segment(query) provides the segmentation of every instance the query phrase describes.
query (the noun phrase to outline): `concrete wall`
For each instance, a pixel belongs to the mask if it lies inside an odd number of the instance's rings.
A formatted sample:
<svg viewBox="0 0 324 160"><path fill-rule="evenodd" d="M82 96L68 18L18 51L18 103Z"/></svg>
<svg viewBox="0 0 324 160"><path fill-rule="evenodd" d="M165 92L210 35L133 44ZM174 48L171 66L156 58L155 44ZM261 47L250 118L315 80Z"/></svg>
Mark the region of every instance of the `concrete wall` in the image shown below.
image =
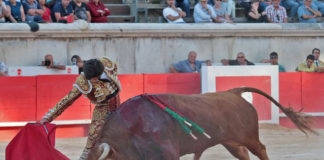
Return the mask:
<svg viewBox="0 0 324 160"><path fill-rule="evenodd" d="M209 59L218 64L222 58L235 58L237 53L241 51L245 52L247 59L253 62L258 62L262 59L267 58L270 52L275 51L279 53L279 62L289 71L293 71L298 64L304 61L307 55L310 54L312 49L316 47L324 51L323 41L324 37L323 24L208 24L118 24L114 23L102 24L88 24L78 20L75 24L41 24L39 32L30 32L27 24L0 24L0 60L5 62L8 66L25 65L39 65L44 55L49 53L54 55L54 60L66 64L70 64L70 59L72 55L77 54L86 59L104 56L108 56L117 61L122 74L145 73L163 73L167 72L170 65L180 60L186 59L189 51L194 49L198 54L198 59L202 60Z"/></svg>

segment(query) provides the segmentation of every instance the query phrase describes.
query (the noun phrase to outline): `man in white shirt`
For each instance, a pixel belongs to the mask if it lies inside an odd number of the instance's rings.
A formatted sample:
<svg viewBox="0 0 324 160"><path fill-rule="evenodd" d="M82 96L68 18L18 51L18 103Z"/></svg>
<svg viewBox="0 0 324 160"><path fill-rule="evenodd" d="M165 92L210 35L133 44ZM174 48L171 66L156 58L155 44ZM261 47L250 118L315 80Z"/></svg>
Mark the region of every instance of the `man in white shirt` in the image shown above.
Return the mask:
<svg viewBox="0 0 324 160"><path fill-rule="evenodd" d="M187 14L180 9L181 8L177 8L176 9L174 0L167 0L168 7L163 9L163 14L164 18L169 22L167 23L185 23L183 19L186 15Z"/></svg>

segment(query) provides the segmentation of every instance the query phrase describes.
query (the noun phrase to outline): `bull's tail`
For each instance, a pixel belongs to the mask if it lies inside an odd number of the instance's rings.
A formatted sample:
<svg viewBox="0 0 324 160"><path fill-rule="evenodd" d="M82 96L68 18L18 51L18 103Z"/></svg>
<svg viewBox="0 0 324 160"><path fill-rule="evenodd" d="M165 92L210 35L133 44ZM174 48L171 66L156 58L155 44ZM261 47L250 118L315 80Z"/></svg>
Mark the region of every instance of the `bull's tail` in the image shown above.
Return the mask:
<svg viewBox="0 0 324 160"><path fill-rule="evenodd" d="M301 112L302 110L302 109L298 111L294 111L291 107L287 108L284 107L278 102L266 93L258 89L249 87L243 87L239 88L235 88L230 90L229 91L234 93L240 95L245 92L252 92L257 93L267 98L268 99L281 109L284 113L298 128L300 130L307 135L307 132L312 132L310 133L319 134L311 128L312 121L312 117L310 116L308 116Z"/></svg>

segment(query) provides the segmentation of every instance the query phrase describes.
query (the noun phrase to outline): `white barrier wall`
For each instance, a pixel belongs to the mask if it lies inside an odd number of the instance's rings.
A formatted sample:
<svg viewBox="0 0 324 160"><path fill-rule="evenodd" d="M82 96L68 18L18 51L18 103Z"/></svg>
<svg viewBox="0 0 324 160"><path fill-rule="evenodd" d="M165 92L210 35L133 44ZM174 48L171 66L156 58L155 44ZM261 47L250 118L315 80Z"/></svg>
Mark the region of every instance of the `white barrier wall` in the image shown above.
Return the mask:
<svg viewBox="0 0 324 160"><path fill-rule="evenodd" d="M289 71L293 71L299 63L304 61L313 48L318 48L324 51L323 43L324 39L324 32L322 24L139 24L119 24L115 23L101 24L90 24L79 22L71 24L41 24L39 32L31 33L27 24L0 24L0 60L5 62L8 66L34 66L39 65L42 60L44 55L50 53L54 55L54 60L61 63L70 64L70 59L74 54L78 54L84 59L106 56L110 57L118 62L120 73L124 74L145 73L162 73L169 72L168 68L171 64L181 60L186 59L189 51L194 50L198 52L198 59L202 60L209 59L218 64L222 58L235 58L237 53L241 51L245 52L247 59L253 62L258 62L262 59L268 58L270 52L275 51L279 53L279 62Z"/></svg>
<svg viewBox="0 0 324 160"><path fill-rule="evenodd" d="M11 66L9 67L8 68L8 75L11 76L27 76L46 75L53 75L72 74L79 74L77 66L66 66L66 68L65 70L53 69L49 69L45 67L47 66Z"/></svg>

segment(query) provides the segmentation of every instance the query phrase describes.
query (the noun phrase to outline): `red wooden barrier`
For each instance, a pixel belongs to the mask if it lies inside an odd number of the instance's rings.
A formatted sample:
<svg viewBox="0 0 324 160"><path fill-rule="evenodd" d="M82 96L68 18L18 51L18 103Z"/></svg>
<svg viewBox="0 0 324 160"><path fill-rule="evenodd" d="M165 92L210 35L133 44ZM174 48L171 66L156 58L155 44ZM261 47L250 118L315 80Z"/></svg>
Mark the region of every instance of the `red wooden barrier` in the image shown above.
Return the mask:
<svg viewBox="0 0 324 160"><path fill-rule="evenodd" d="M201 74L195 73L181 73L177 74L144 74L144 93L169 93L188 94L197 94L201 92L200 75Z"/></svg>
<svg viewBox="0 0 324 160"><path fill-rule="evenodd" d="M40 120L44 114L48 112L50 108L54 107L56 103L69 93L69 92L73 87L77 75L52 75L50 76L37 76L37 119ZM90 101L82 96L77 100L55 120L71 120L90 119Z"/></svg>
<svg viewBox="0 0 324 160"><path fill-rule="evenodd" d="M9 122L28 121L32 121L36 120L36 77L0 77L0 122Z"/></svg>
<svg viewBox="0 0 324 160"><path fill-rule="evenodd" d="M282 105L286 107L291 107L296 110L297 110L301 109L302 105L301 100L302 95L301 84L302 83L301 72L294 72L290 73L280 73L279 78L279 100Z"/></svg>
<svg viewBox="0 0 324 160"><path fill-rule="evenodd" d="M324 94L324 90L323 86L324 78L323 73L302 73L302 81L301 79L302 85L302 95L301 102L302 100L302 105L304 108L303 112L324 112L324 100L323 96Z"/></svg>
<svg viewBox="0 0 324 160"><path fill-rule="evenodd" d="M0 122L19 122L40 120L42 116L70 91L77 75L56 75L54 76L18 77L0 77ZM122 86L122 90L120 94L122 102L134 96L144 93L164 93L195 94L200 93L201 89L200 80L200 74L194 73L190 74L146 74L124 75L119 76ZM280 101L283 105L292 107L297 110L304 106L306 112L324 112L324 107L322 107L324 103L324 89L320 87L324 80L323 74L311 73L280 73L279 80L279 97ZM239 86L250 86L258 88L270 94L270 81L269 77L217 77L217 91L224 90ZM75 120L90 119L93 107L88 100L82 96L56 120ZM57 131L57 137L72 137L87 136L89 124L81 124L79 125L59 125ZM258 95L254 95L254 103L262 120L269 117L270 107L263 107L271 104L261 96L259 101ZM0 127L0 141L9 140L19 131L21 127ZM317 117L315 127L324 128L324 117ZM292 125L287 119L282 117L279 123L285 126L292 127Z"/></svg>

